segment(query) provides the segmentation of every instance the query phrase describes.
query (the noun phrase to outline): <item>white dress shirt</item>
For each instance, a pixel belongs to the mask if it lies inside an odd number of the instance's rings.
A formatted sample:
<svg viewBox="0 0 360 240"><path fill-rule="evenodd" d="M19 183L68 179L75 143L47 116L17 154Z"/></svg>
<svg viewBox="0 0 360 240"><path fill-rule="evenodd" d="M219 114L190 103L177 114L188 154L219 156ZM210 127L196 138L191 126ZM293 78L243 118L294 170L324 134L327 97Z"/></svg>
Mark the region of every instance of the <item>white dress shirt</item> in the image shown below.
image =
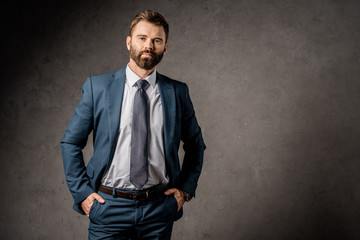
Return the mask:
<svg viewBox="0 0 360 240"><path fill-rule="evenodd" d="M108 171L104 176L101 183L106 186L118 188L132 189L136 189L134 185L130 182L130 165L131 143L131 132L133 105L135 94L137 90L136 82L142 78L138 77L127 65L126 72L126 77L123 96L120 123L119 134L113 159L110 167ZM169 179L166 173L166 169L164 152L163 129L163 115L162 106L159 89L156 79L156 69L145 79L149 82L149 86L145 90L148 97L149 118L148 141L148 181L143 187L143 189L162 183L165 184L169 182Z"/></svg>

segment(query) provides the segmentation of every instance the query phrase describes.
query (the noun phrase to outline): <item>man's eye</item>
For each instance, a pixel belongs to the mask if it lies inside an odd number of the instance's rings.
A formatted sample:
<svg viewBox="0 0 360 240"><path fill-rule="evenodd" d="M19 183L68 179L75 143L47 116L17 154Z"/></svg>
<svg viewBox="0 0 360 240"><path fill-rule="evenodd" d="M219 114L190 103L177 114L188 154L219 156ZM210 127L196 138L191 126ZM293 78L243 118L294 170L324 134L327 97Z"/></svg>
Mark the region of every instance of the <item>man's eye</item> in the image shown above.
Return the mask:
<svg viewBox="0 0 360 240"><path fill-rule="evenodd" d="M155 43L161 43L161 40L157 39L156 38Z"/></svg>

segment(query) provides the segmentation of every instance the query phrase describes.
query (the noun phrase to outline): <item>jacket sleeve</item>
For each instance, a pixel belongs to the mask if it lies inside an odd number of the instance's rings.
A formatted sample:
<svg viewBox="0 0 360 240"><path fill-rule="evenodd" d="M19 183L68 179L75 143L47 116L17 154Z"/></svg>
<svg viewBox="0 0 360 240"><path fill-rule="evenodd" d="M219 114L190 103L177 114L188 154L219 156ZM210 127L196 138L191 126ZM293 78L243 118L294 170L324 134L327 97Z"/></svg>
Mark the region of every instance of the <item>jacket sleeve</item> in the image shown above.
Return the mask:
<svg viewBox="0 0 360 240"><path fill-rule="evenodd" d="M81 202L90 195L94 191L90 185L89 180L86 174L86 170L82 150L86 145L88 137L93 128L94 117L93 116L93 102L91 78L89 76L82 88L82 97L79 104L77 106L70 122L61 141L61 147L63 159L63 164L66 178L69 189L74 199L74 209L78 212L84 214L84 213L81 207Z"/></svg>
<svg viewBox="0 0 360 240"><path fill-rule="evenodd" d="M195 196L195 192L197 185L198 180L202 169L204 151L206 147L203 140L202 135L201 129L198 124L190 97L188 88L185 84L185 92L184 103L182 111L181 128L181 139L183 142L183 148L185 152L182 168L180 175L180 189L189 193Z"/></svg>

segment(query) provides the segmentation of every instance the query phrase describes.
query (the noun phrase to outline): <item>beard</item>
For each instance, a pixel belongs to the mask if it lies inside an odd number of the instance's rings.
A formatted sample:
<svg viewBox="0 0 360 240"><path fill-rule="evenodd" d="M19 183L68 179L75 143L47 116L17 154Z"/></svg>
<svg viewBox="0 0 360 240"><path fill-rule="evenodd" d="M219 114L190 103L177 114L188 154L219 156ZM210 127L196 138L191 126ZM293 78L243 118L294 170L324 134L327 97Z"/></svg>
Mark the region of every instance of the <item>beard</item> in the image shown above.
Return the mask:
<svg viewBox="0 0 360 240"><path fill-rule="evenodd" d="M160 54L156 54L154 51L148 50L141 51L137 52L131 45L130 47L130 56L134 61L138 67L146 70L150 70L154 68L157 64L159 64L163 57L164 53L164 51L163 50ZM141 58L141 57L143 53L149 53L151 56L151 58Z"/></svg>

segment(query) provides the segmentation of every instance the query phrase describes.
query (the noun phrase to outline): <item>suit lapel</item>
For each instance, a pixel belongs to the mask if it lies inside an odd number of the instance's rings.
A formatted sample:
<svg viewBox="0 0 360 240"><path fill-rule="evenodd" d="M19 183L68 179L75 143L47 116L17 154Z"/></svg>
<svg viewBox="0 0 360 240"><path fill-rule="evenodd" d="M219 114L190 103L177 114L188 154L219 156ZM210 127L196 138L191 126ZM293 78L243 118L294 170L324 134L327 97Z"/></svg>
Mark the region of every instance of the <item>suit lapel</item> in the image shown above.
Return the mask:
<svg viewBox="0 0 360 240"><path fill-rule="evenodd" d="M111 148L110 151L110 162L112 158L115 150L118 133L119 132L120 116L122 104L123 95L125 80L125 68L124 68L114 73L114 79L109 80L108 89L108 95L107 99L108 109L109 129L110 143Z"/></svg>
<svg viewBox="0 0 360 240"><path fill-rule="evenodd" d="M157 79L163 108L164 128L164 140L165 156L167 156L170 151L171 143L173 141L171 141L174 137L175 122L176 112L176 106L174 86L165 77L158 73L157 74Z"/></svg>

